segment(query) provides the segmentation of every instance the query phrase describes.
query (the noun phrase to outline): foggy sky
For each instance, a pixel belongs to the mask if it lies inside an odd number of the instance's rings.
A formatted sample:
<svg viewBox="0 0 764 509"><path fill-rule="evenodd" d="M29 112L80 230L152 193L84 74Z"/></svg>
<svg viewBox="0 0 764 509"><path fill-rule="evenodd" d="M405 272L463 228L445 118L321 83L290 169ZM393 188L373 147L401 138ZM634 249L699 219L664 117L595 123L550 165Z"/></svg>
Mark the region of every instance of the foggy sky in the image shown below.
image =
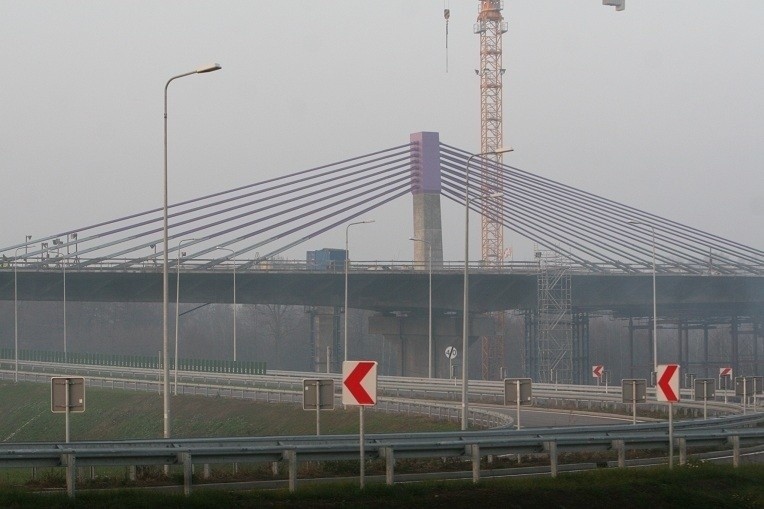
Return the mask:
<svg viewBox="0 0 764 509"><path fill-rule="evenodd" d="M445 1L451 11L447 53L442 0L146 1L64 1L0 0L0 53L3 69L0 85L0 205L3 216L0 247L22 242L25 235L42 236L162 206L163 88L169 77L218 61L224 70L172 82L169 102L170 202L174 202L282 175L408 142L411 131L438 131L443 142L477 153L480 146L480 116L478 36L472 34L479 2L464 0ZM764 246L764 76L764 2L753 0L630 0L622 13L595 0L505 0L503 14L510 30L504 37L504 145L515 147L505 163L763 250ZM410 200L368 215L377 222L353 231L354 259L412 259ZM443 200L445 259L462 258L463 209ZM345 232L341 229L288 252L289 257L302 258L306 249L343 246ZM514 248L516 260L529 258L529 244L507 232L504 243ZM480 232L474 231L473 250L478 249Z"/></svg>

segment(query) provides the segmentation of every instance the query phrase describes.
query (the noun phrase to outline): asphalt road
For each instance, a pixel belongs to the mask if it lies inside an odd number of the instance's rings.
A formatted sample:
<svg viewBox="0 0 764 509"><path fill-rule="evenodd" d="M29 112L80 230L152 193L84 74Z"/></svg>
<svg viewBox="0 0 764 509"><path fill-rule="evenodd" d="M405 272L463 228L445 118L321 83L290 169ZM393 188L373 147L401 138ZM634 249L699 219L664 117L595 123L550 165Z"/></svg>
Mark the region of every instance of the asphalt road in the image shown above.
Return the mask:
<svg viewBox="0 0 764 509"><path fill-rule="evenodd" d="M631 422L632 416L589 413L583 413L579 411L550 409L531 407L520 407L520 422L522 428L535 428L573 426L602 425ZM517 423L517 412L515 408L490 405L473 405L473 407L482 407L508 414Z"/></svg>

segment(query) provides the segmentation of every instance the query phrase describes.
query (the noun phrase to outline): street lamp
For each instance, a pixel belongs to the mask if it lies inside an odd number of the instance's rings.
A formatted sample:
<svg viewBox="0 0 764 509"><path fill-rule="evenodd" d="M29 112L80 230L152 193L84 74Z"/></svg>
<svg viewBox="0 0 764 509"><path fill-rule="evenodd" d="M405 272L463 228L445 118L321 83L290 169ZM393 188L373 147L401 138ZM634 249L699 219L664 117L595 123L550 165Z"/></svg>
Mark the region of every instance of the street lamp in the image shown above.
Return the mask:
<svg viewBox="0 0 764 509"><path fill-rule="evenodd" d="M174 395L177 395L178 365L179 335L179 309L180 287L179 283L180 279L180 262L182 245L188 242L195 241L198 239L192 238L179 240L176 267L176 299L175 334L174 373Z"/></svg>
<svg viewBox="0 0 764 509"><path fill-rule="evenodd" d="M54 239L53 244L56 248L58 257L61 263L63 278L63 342L64 362L67 362L68 358L67 351L67 318L66 295L66 277L65 262L68 257L68 252L66 255L58 251L63 242L59 239Z"/></svg>
<svg viewBox="0 0 764 509"><path fill-rule="evenodd" d="M14 365L15 377L14 377L16 384L18 381L18 310L17 279L18 253L20 249L27 249L27 245L16 249L14 255L14 340L15 360Z"/></svg>
<svg viewBox="0 0 764 509"><path fill-rule="evenodd" d="M63 341L64 363L68 362L67 337L67 318L66 295L66 273L65 262L68 256L61 254L61 262L63 278Z"/></svg>
<svg viewBox="0 0 764 509"><path fill-rule="evenodd" d="M174 76L167 81L164 90L164 147L163 202L163 358L164 363L163 370L163 403L164 437L169 439L171 434L170 421L169 369L168 356L168 309L169 293L168 270L168 185L167 142L168 138L167 121L167 109L168 87L173 80L194 74L207 73L221 69L220 64L213 64L189 72Z"/></svg>
<svg viewBox="0 0 764 509"><path fill-rule="evenodd" d="M344 360L348 361L348 277L349 255L349 240L348 236L350 227L356 225L374 223L374 220L367 220L350 223L346 227L345 241L344 286Z"/></svg>
<svg viewBox="0 0 764 509"><path fill-rule="evenodd" d="M428 255L429 284L428 321L428 377L432 379L433 373L432 374L433 367L433 346L432 323L432 243L426 240L414 238L410 238L411 241L425 243L428 247L429 252Z"/></svg>
<svg viewBox="0 0 764 509"><path fill-rule="evenodd" d="M658 364L657 357L657 309L656 286L656 244L655 229L654 225L634 220L629 220L627 224L646 226L651 229L652 237L652 276L653 298L653 371L657 374L657 368Z"/></svg>
<svg viewBox="0 0 764 509"><path fill-rule="evenodd" d="M461 430L467 430L468 426L468 399L467 395L468 387L468 346L469 324L469 295L468 278L469 256L469 206L470 202L469 191L469 180L470 164L473 158L480 156L495 155L513 151L513 148L499 148L495 150L474 154L467 159L466 168L465 191L465 250L463 294L463 326L462 349L462 409Z"/></svg>
<svg viewBox="0 0 764 509"><path fill-rule="evenodd" d="M236 263L235 252L233 249L217 246L216 249L227 251L231 253L231 258L233 261L233 361L236 362L237 360L237 349L236 308Z"/></svg>

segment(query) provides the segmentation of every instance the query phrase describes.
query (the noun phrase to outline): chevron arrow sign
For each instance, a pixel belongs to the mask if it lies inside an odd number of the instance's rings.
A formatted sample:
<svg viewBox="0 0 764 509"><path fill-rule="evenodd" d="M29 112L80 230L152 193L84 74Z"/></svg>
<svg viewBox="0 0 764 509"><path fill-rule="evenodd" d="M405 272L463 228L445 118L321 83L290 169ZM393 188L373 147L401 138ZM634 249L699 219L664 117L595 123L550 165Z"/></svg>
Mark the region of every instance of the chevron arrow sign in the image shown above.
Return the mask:
<svg viewBox="0 0 764 509"><path fill-rule="evenodd" d="M377 362L373 361L345 361L343 364L343 373L342 402L344 405L367 406L372 406L376 404L377 394Z"/></svg>
<svg viewBox="0 0 764 509"><path fill-rule="evenodd" d="M679 385L679 364L669 364L667 365L658 365L657 370L656 398L658 401L671 402L677 402L680 400Z"/></svg>

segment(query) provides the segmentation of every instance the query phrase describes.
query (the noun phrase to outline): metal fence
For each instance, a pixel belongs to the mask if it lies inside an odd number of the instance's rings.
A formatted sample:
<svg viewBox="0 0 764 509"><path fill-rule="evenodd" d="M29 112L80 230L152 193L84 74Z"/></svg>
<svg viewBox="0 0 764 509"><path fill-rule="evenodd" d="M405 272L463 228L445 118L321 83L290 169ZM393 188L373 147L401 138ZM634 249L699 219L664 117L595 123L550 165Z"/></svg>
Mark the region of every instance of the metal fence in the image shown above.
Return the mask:
<svg viewBox="0 0 764 509"><path fill-rule="evenodd" d="M20 349L17 354L20 361L61 363L77 365L102 366L109 366L142 369L161 369L161 363L158 356L133 355L118 355L102 353L72 352ZM266 375L266 362L250 361L239 361L212 359L186 359L180 358L178 362L178 369L185 371L238 374ZM6 367L15 362L15 352L13 348L0 348L0 365ZM174 359L170 359L170 369L175 369Z"/></svg>

